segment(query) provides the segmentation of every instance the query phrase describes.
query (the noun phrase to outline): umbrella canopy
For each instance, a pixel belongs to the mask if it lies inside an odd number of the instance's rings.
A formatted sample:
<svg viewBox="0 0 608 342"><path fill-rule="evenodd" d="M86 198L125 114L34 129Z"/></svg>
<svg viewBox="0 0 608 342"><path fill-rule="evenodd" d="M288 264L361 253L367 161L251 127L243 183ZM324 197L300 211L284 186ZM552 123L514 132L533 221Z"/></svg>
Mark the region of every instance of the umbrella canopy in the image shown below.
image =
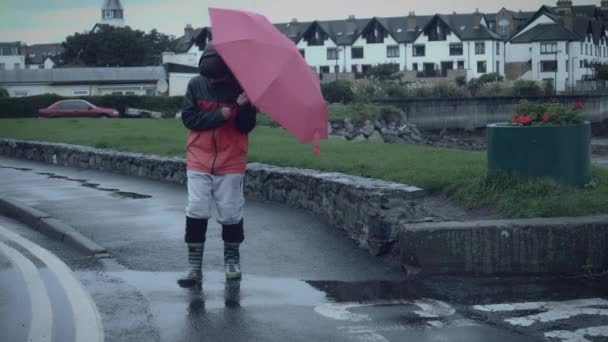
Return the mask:
<svg viewBox="0 0 608 342"><path fill-rule="evenodd" d="M252 103L284 128L301 142L313 142L315 146L315 155L319 153L319 140L328 138L328 111L326 102L322 95L319 78L306 62L293 42L277 30L264 16L246 11L219 9L209 9L211 20L214 46L240 83Z"/></svg>

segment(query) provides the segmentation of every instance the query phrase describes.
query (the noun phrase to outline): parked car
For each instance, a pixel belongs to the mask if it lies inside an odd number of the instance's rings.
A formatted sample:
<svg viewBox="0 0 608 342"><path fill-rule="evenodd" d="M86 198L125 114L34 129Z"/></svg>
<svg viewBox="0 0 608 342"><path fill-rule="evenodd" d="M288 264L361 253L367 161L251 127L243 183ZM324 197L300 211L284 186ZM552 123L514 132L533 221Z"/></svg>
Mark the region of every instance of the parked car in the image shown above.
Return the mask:
<svg viewBox="0 0 608 342"><path fill-rule="evenodd" d="M102 118L119 117L119 112L115 109L98 107L85 100L62 100L64 101L59 101L46 108L39 110L39 116L42 117L52 118L57 117L95 117Z"/></svg>
<svg viewBox="0 0 608 342"><path fill-rule="evenodd" d="M146 118L161 119L162 117L162 113L160 112L142 109L135 108L131 108L127 107L124 114L125 117L136 118Z"/></svg>

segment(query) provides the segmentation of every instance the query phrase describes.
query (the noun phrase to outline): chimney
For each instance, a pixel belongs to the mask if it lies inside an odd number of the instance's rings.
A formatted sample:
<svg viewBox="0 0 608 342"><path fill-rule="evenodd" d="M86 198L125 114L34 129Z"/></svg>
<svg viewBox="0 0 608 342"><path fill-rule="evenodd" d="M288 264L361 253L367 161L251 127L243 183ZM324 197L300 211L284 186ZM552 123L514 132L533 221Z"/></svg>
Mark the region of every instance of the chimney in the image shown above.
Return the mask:
<svg viewBox="0 0 608 342"><path fill-rule="evenodd" d="M557 3L557 7L556 12L561 15L568 15L572 14L572 10L573 2L570 0L558 0Z"/></svg>
<svg viewBox="0 0 608 342"><path fill-rule="evenodd" d="M602 0L601 3L601 9L605 9L604 10L608 9L608 0Z"/></svg>
<svg viewBox="0 0 608 342"><path fill-rule="evenodd" d="M190 41L193 39L193 28L191 24L187 24L184 29L184 34L185 40L189 42Z"/></svg>
<svg viewBox="0 0 608 342"><path fill-rule="evenodd" d="M355 16L353 15L349 15L347 20L346 21L346 30L345 34L348 35L352 35L356 34L357 29L357 25Z"/></svg>
<svg viewBox="0 0 608 342"><path fill-rule="evenodd" d="M482 14L480 13L478 9L477 8L473 14L475 19L474 23L474 27L475 29L479 29L481 25L482 18Z"/></svg>
<svg viewBox="0 0 608 342"><path fill-rule="evenodd" d="M417 21L416 17L415 12L411 11L408 16L406 20L406 27L407 31L416 31L417 25Z"/></svg>
<svg viewBox="0 0 608 342"><path fill-rule="evenodd" d="M299 33L299 23L297 19L298 18L292 18L292 19L288 26L289 27L289 31L288 33L290 37L297 37Z"/></svg>

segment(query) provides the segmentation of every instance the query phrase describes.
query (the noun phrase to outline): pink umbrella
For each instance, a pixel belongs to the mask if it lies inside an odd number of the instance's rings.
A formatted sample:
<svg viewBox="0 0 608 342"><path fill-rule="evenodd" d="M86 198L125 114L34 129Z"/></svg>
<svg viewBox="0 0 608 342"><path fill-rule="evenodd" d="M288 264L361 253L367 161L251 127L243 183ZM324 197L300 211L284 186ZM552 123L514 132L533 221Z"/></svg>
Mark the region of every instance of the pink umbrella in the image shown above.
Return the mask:
<svg viewBox="0 0 608 342"><path fill-rule="evenodd" d="M328 108L321 92L319 78L302 57L295 44L281 33L262 15L244 11L220 9L209 9L212 26L213 44L232 71L253 104L273 119L301 142L314 142L315 154L319 155L320 140L328 138Z"/></svg>

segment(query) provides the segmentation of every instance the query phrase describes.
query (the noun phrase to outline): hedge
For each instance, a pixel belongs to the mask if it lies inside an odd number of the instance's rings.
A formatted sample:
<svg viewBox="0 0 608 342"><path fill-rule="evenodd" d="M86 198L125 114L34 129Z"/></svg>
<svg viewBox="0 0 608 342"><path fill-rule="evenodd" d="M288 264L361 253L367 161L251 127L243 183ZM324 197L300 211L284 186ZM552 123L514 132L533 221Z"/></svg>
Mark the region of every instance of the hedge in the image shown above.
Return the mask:
<svg viewBox="0 0 608 342"><path fill-rule="evenodd" d="M127 107L146 109L163 113L163 117L172 117L181 110L183 97L179 96L170 97L156 96L134 96L112 95L96 96L80 97L80 98L100 107L116 108L121 114L125 112ZM38 117L38 109L45 108L58 101L69 99L77 99L74 97L64 97L52 94L47 94L43 95L15 98L0 98L0 118L29 117Z"/></svg>

